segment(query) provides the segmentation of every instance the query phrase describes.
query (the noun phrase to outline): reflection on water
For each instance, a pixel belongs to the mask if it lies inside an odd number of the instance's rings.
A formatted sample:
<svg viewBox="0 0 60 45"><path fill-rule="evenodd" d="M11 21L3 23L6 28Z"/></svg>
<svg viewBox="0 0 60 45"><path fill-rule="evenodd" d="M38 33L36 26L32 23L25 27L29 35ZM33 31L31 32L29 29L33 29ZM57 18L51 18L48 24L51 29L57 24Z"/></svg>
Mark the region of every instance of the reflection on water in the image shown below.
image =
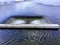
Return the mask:
<svg viewBox="0 0 60 45"><path fill-rule="evenodd" d="M9 40L6 44L11 45L40 45L40 43L41 43L47 38L48 34L45 30L44 32L41 30L19 30L17 35L16 33L16 38L14 39ZM18 35L19 35L19 36L18 37Z"/></svg>
<svg viewBox="0 0 60 45"><path fill-rule="evenodd" d="M35 30L31 29L30 31L30 29L24 30L26 29L5 29L7 30L3 29L5 30L0 30L0 45L46 45L53 44L51 45L56 44L60 44L60 39L57 34L57 31L53 31L49 30L51 31L45 30Z"/></svg>

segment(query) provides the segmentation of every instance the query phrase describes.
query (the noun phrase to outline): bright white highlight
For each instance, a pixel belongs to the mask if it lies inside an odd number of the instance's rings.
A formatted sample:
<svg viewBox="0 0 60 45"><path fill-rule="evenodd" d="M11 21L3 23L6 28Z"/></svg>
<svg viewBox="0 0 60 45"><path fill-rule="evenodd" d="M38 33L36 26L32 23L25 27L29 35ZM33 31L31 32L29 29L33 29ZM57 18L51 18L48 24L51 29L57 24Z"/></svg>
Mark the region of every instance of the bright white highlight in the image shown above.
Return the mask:
<svg viewBox="0 0 60 45"><path fill-rule="evenodd" d="M14 24L25 24L27 23L23 20L15 20L11 23Z"/></svg>
<svg viewBox="0 0 60 45"><path fill-rule="evenodd" d="M39 20L34 20L30 23L33 24L41 24L41 21Z"/></svg>

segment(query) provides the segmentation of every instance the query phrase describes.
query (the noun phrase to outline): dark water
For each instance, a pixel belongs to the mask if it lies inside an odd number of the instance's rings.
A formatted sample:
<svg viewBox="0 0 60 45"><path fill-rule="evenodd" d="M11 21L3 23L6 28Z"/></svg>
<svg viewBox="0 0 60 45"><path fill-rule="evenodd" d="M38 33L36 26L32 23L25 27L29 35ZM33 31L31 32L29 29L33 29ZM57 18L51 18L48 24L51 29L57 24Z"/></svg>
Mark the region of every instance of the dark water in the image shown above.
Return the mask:
<svg viewBox="0 0 60 45"><path fill-rule="evenodd" d="M9 29L3 29L5 30L1 29L0 30L0 45L60 45L60 30L54 30L56 31L50 30L23 30L17 29L15 30L11 29L13 30ZM60 24L60 7L56 7L52 6L54 7L48 6L38 5L34 3L30 2L26 2L24 3L14 4L10 5L0 6L0 23L2 23L8 18L11 16L15 16L13 15L17 16L16 15L22 16L20 15L26 16L27 14L27 16L32 15L36 14L34 15L38 14L36 15L41 15L41 14L45 16L49 16L47 17L50 19L52 23Z"/></svg>
<svg viewBox="0 0 60 45"><path fill-rule="evenodd" d="M48 37L52 35L48 33L50 32L49 31L39 30L22 30L16 29L18 30L11 30L7 29L5 30L1 31L3 30L0 31L1 33L0 39L1 37L0 44L3 45L38 45L43 44L41 45L45 44L49 44L49 40L51 40L49 38L51 37Z"/></svg>

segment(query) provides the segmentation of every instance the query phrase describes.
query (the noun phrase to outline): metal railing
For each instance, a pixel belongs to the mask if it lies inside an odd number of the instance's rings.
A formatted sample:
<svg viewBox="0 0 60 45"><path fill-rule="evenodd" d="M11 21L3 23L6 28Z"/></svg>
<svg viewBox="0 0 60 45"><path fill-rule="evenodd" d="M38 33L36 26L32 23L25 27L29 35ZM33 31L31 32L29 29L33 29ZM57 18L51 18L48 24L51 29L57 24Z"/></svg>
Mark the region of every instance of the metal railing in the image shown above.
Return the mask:
<svg viewBox="0 0 60 45"><path fill-rule="evenodd" d="M43 29L58 29L59 27L59 25L57 24L0 24L0 28L2 29L5 28L9 28L7 29L12 28L25 28L23 29L30 28L28 29L32 28L36 28L40 29L38 28Z"/></svg>

